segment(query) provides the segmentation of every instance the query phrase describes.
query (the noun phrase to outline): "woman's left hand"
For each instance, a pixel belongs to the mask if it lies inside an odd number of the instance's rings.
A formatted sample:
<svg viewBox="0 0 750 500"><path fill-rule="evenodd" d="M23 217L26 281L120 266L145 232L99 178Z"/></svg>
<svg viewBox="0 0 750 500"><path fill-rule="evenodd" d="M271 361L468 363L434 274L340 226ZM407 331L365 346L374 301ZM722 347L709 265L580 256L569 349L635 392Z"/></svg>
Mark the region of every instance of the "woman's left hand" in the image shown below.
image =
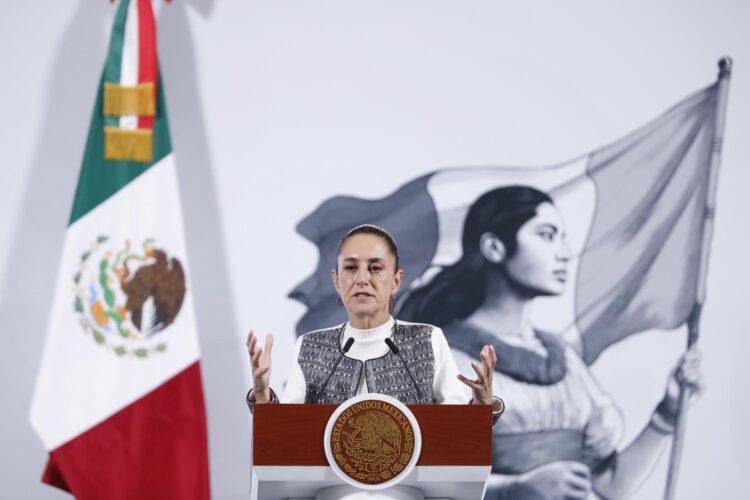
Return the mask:
<svg viewBox="0 0 750 500"><path fill-rule="evenodd" d="M493 400L493 379L494 369L497 362L497 358L494 347L485 344L480 352L481 365L473 361L470 363L477 376L477 380L472 380L461 374L458 375L459 380L471 388L473 400L474 404L492 404Z"/></svg>
<svg viewBox="0 0 750 500"><path fill-rule="evenodd" d="M690 403L703 391L705 385L705 380L701 368L701 354L697 347L693 345L680 359L677 365L673 370L670 375L664 397L657 410L672 423L675 418L678 411L679 401L681 389L688 391Z"/></svg>

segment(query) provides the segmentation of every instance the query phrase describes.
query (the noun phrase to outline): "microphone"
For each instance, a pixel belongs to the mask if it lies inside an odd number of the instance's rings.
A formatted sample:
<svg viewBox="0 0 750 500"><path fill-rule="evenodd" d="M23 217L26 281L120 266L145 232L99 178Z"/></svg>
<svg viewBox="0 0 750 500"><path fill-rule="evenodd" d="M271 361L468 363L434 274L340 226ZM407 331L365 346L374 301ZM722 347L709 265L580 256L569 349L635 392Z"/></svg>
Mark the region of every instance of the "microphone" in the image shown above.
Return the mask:
<svg viewBox="0 0 750 500"><path fill-rule="evenodd" d="M343 350L343 354L346 354L354 343L354 338L352 337L350 337L345 344L342 350Z"/></svg>
<svg viewBox="0 0 750 500"><path fill-rule="evenodd" d="M414 377L409 369L407 364L400 353L400 350L390 338L386 338L385 342L391 351L400 359L413 383L414 387L416 390L418 396L418 400L421 401L422 397L421 392L418 386Z"/></svg>
<svg viewBox="0 0 750 500"><path fill-rule="evenodd" d="M333 367L330 371L328 375L320 389L315 394L319 397L327 386L331 377L335 371L338 365L344 356L350 349L354 342L354 338L350 337L346 342L339 357L336 361Z"/></svg>

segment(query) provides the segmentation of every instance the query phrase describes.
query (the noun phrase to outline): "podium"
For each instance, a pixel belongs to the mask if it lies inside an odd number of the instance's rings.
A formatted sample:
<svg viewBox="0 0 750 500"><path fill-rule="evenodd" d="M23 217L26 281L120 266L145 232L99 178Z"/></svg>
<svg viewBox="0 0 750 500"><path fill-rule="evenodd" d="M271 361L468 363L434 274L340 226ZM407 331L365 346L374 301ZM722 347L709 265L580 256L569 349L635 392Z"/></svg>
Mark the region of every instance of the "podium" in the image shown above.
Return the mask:
<svg viewBox="0 0 750 500"><path fill-rule="evenodd" d="M336 494L338 486L343 493L355 487L346 484L334 471L328 461L324 448L324 437L327 424L338 405L296 404L260 404L255 406L253 421L253 467L257 480L258 500L356 498L372 498L481 499L492 464L492 414L490 406L476 405L409 405L408 408L416 418L421 432L421 452L414 468L393 489L374 491L363 491L361 495ZM409 491L417 494L409 497Z"/></svg>

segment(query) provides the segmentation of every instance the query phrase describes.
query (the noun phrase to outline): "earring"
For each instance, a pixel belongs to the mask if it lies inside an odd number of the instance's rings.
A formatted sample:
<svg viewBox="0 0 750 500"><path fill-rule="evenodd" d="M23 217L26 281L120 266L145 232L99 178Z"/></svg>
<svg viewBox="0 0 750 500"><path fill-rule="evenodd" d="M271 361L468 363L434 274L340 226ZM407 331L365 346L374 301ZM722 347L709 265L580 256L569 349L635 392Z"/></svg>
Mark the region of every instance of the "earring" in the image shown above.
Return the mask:
<svg viewBox="0 0 750 500"><path fill-rule="evenodd" d="M337 300L336 298L337 305L342 306L344 305L343 301L340 295L337 295Z"/></svg>

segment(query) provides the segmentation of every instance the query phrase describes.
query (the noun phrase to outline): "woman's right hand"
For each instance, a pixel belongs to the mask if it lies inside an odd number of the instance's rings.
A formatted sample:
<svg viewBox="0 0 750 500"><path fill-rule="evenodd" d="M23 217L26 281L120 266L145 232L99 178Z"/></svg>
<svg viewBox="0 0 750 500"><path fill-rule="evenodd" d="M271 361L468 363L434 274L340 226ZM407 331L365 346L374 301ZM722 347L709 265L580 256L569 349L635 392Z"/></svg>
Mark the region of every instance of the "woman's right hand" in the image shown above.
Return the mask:
<svg viewBox="0 0 750 500"><path fill-rule="evenodd" d="M246 343L250 360L254 384L251 396L256 403L268 403L271 399L270 385L271 363L271 355L273 344L273 337L270 333L266 335L264 347L258 346L258 337L250 329Z"/></svg>
<svg viewBox="0 0 750 500"><path fill-rule="evenodd" d="M540 500L562 500L585 499L591 490L591 471L587 465L574 461L556 461L538 467L518 476L511 489L513 493L512 498L518 498Z"/></svg>
<svg viewBox="0 0 750 500"><path fill-rule="evenodd" d="M695 345L686 351L682 356L670 375L664 397L659 405L657 410L668 423L674 425L679 411L679 404L681 388L688 391L689 398L688 402L692 403L703 390L705 385L705 381L701 366L701 353Z"/></svg>

